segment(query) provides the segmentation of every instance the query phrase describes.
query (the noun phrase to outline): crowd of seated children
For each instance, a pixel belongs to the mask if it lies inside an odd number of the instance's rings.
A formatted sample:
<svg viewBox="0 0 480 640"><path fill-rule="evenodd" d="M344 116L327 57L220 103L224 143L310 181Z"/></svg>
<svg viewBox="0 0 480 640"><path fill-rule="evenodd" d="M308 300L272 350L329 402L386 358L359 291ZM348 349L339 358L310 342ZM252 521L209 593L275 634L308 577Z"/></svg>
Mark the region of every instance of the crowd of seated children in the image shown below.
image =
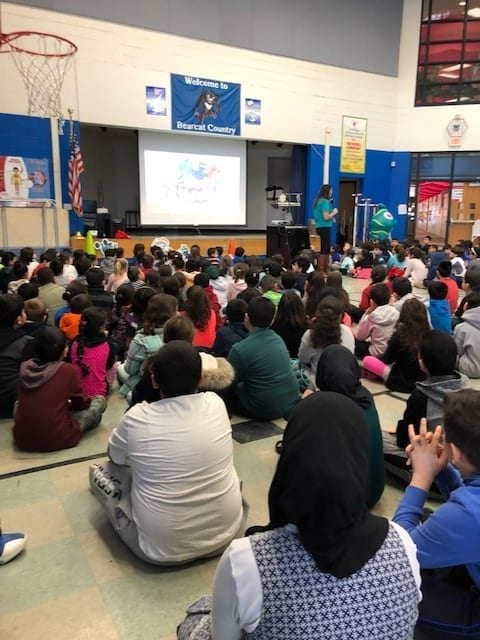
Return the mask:
<svg viewBox="0 0 480 640"><path fill-rule="evenodd" d="M161 393L161 401L150 403L142 402L129 410L111 435L108 448L110 460L90 468L90 483L93 491L103 506L114 529L135 555L149 563L163 565L178 565L200 558L220 554L241 529L243 522L243 508L239 480L233 465L233 452L230 422L223 402L217 394L210 392L198 392L202 371L202 361L199 353L186 341L171 341L158 351L151 364L152 381Z"/></svg>
<svg viewBox="0 0 480 640"><path fill-rule="evenodd" d="M323 349L332 344L342 344L353 353L355 346L355 341L351 329L341 322L344 314L344 307L343 300L339 297L332 295L324 298L319 304L316 312L316 316L310 328L303 335L299 348L298 357L311 384L311 388L315 388L316 371L319 359Z"/></svg>
<svg viewBox="0 0 480 640"><path fill-rule="evenodd" d="M418 353L420 344L426 334L430 332L430 328L425 305L417 299L413 298L406 301L402 307L393 333L387 343L385 351L377 357L368 355L363 359L362 364L363 369L384 380L387 388L393 391L398 391L404 393L410 393L414 390L416 382L424 379L425 375L418 362Z"/></svg>
<svg viewBox="0 0 480 640"><path fill-rule="evenodd" d="M386 349L388 341L393 333L400 313L393 306L389 304L390 298L390 291L386 284L381 283L373 286L370 292L370 305L363 315L358 325L355 340L355 354L360 358L370 355L378 357L384 353Z"/></svg>

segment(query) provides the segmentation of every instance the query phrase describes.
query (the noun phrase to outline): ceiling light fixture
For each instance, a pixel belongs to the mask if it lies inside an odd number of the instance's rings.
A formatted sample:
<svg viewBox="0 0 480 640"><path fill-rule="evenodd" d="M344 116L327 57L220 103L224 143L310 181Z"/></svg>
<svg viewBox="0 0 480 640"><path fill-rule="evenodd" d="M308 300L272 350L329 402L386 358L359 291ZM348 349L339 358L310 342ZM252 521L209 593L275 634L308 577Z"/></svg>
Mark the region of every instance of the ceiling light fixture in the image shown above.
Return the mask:
<svg viewBox="0 0 480 640"><path fill-rule="evenodd" d="M471 17L474 18L480 18L480 7L475 7L473 8L468 10L467 14Z"/></svg>

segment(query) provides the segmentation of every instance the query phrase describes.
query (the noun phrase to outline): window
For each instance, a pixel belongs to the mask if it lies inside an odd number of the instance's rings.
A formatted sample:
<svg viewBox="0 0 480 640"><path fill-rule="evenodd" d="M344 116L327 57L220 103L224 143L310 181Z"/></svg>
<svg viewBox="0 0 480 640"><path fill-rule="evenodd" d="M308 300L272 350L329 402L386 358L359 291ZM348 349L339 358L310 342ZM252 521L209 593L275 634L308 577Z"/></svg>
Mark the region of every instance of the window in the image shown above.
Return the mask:
<svg viewBox="0 0 480 640"><path fill-rule="evenodd" d="M416 106L480 103L480 0L466 0L462 2L455 0L423 0L417 78Z"/></svg>

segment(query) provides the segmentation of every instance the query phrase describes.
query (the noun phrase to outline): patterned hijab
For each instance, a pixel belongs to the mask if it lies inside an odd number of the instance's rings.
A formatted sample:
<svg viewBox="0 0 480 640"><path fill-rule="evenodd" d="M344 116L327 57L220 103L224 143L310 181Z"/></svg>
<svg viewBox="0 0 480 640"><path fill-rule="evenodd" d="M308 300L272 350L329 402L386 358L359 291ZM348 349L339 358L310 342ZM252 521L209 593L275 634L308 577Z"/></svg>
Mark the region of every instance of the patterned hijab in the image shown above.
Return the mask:
<svg viewBox="0 0 480 640"><path fill-rule="evenodd" d="M382 545L388 532L388 520L368 514L366 503L369 481L368 452L368 428L364 412L354 401L338 393L325 392L313 394L300 402L289 421L285 431L283 447L269 493L270 530L290 523L297 526L302 544L312 556L321 571L341 578L348 577L363 567Z"/></svg>
<svg viewBox="0 0 480 640"><path fill-rule="evenodd" d="M363 409L367 409L372 404L373 399L369 391L362 385L360 380L361 374L360 368L356 358L345 346L339 345L330 345L323 350L318 362L316 377L316 386L322 391L330 391L344 395L350 398L359 406Z"/></svg>

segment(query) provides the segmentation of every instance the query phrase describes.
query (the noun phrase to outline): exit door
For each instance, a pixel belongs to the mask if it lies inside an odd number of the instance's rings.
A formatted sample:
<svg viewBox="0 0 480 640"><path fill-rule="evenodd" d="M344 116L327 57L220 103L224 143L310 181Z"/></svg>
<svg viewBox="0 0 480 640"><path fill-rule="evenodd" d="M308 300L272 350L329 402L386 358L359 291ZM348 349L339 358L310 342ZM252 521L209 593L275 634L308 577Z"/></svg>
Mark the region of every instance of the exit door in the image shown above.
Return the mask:
<svg viewBox="0 0 480 640"><path fill-rule="evenodd" d="M341 180L339 184L339 190L338 197L334 206L337 206L339 212L337 216L337 235L336 242L342 247L345 241L352 242L353 226L355 199L353 194L358 193L359 185L359 181L355 180Z"/></svg>

